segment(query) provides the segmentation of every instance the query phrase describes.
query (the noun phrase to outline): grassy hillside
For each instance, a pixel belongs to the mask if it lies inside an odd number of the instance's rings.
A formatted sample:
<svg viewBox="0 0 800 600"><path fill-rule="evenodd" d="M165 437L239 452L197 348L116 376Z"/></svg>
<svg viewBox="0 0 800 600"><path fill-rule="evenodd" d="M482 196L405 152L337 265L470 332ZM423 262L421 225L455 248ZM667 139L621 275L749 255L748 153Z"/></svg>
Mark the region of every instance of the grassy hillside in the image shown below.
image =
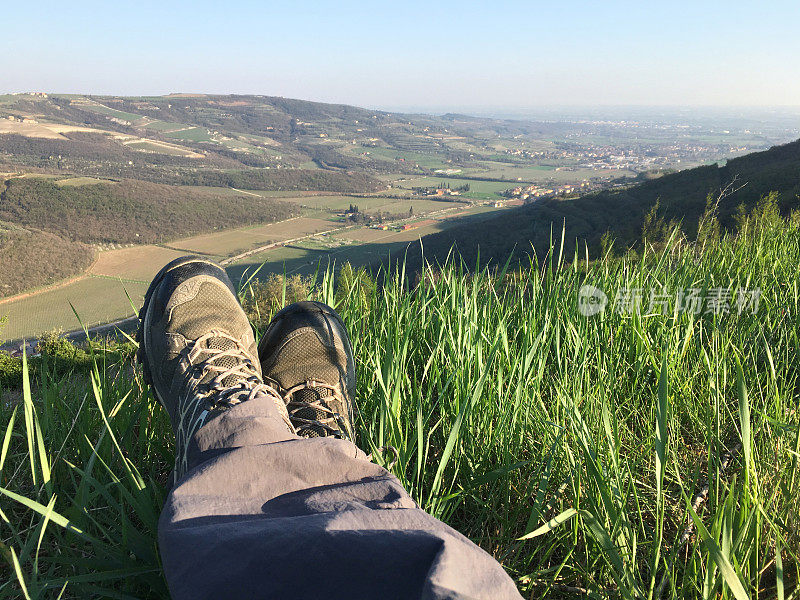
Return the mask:
<svg viewBox="0 0 800 600"><path fill-rule="evenodd" d="M249 195L238 196L132 180L88 185L68 186L58 185L51 180L38 178L15 178L7 180L0 207L0 219L18 224L52 232L64 238L84 242L152 243L165 241L208 230L212 223L215 229L280 220L293 215L296 211L292 205L278 201Z"/></svg>
<svg viewBox="0 0 800 600"><path fill-rule="evenodd" d="M573 199L547 199L505 212L494 217L426 237L423 246L425 255L429 258L444 258L454 243L468 263L473 265L479 250L481 257L503 263L513 252L522 257L534 248L540 257L546 253L552 236L560 236L563 228L568 247L574 248L576 239L582 249L585 242L591 256L597 256L601 248L601 239L608 232L616 241L617 250L621 251L640 242L646 218L651 211L650 230L659 230L672 221L681 223L684 233L691 238L695 237L699 219L706 209L706 201L710 193L715 200L724 188L732 183L731 192L720 201L716 211L721 227L731 229L734 225L741 206L746 212L752 209L762 197L772 192L777 194L776 200L782 213L800 205L800 140L731 160L723 167L710 165L663 176L623 190L601 192ZM415 267L419 267L419 248L414 248Z"/></svg>
<svg viewBox="0 0 800 600"><path fill-rule="evenodd" d="M706 247L679 241L635 257L563 264L559 248L507 275L469 274L452 265L426 276L411 289L398 277L377 288L363 276L347 272L335 287L329 277L321 279L310 295L336 305L353 335L357 361L359 445L369 453L388 443L400 451L393 470L421 506L463 532L500 560L528 598L563 598L578 595L622 599L796 597L800 564L800 470L800 370L800 294L796 269L800 256L800 219L783 220L767 209L751 218L737 235L730 234ZM17 596L23 584L30 596L167 598L157 551L156 525L173 454L168 419L116 346L106 353L95 345L96 369L90 373L92 358L53 342L31 368L32 388L4 390L0 404L0 433L5 439L0 464L0 547L10 565L0 586L0 596ZM283 290L278 286L267 299L262 288L241 291L253 318L259 324L280 305ZM607 310L587 319L578 309L578 290L588 283L609 296ZM697 288L703 301L698 311L677 309L681 289ZM625 290L642 290L645 299L641 311L626 311ZM738 303L750 290L761 290L758 306ZM667 303L649 306L650 291L666 296ZM728 304L711 303L721 290L731 290ZM7 368L18 383L21 364ZM292 282L287 299L304 289Z"/></svg>
<svg viewBox="0 0 800 600"><path fill-rule="evenodd" d="M28 289L46 285L81 273L89 267L94 259L95 253L92 248L82 243L69 241L51 233L35 230L14 229L0 232L0 297L13 295Z"/></svg>

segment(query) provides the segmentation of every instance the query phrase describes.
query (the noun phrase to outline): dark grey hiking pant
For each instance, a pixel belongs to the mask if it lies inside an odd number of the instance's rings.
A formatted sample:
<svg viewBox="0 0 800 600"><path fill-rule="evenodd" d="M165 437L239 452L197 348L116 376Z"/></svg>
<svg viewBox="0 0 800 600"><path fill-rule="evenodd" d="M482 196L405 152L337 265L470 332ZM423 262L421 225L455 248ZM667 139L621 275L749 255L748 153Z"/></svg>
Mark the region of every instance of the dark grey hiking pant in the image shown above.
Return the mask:
<svg viewBox="0 0 800 600"><path fill-rule="evenodd" d="M174 600L275 598L280 599L319 599L482 598L489 599L520 598L512 580L492 557L460 534L418 508L394 476L368 460L351 442L329 438L305 439L289 434L271 398L261 397L237 405L207 423L196 433L190 446L189 471L170 492L159 522L159 542L165 575Z"/></svg>

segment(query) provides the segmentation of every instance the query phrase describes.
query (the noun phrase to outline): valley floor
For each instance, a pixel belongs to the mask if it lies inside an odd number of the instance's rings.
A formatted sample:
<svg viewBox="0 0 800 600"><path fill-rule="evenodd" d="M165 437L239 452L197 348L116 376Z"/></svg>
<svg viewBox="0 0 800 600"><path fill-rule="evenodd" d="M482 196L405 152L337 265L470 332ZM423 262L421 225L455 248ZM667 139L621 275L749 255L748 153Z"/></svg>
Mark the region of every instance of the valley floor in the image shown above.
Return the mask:
<svg viewBox="0 0 800 600"><path fill-rule="evenodd" d="M309 275L331 263L361 266L377 262L423 236L440 231L468 217L503 209L475 203L444 202L415 198L400 200L381 197L357 197L321 195L281 199L298 203L304 215L275 223L232 229L194 236L159 245L132 246L101 251L95 263L82 276L41 289L0 300L0 316L7 316L7 322L2 331L3 338L11 345L53 330L70 331L124 319L135 314L151 279L163 265L177 257L189 253L204 255L224 264L235 283L247 277L262 265L258 276L280 273ZM344 222L332 212L356 203L373 211L391 209L395 212L413 207L414 215L392 223L385 230Z"/></svg>

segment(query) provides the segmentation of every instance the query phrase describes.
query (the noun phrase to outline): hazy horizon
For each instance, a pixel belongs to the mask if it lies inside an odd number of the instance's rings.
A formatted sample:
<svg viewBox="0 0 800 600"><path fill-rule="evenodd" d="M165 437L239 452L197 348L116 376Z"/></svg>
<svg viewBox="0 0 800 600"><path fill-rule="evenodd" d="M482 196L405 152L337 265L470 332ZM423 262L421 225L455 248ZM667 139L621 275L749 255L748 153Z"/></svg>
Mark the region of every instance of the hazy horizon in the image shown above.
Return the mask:
<svg viewBox="0 0 800 600"><path fill-rule="evenodd" d="M547 104L523 106L495 105L428 105L424 104L394 105L378 105L355 102L334 102L307 97L289 96L274 94L234 92L208 92L200 90L166 92L162 94L123 94L111 92L66 92L56 89L26 89L22 90L5 90L0 92L13 95L44 93L51 95L78 95L118 97L167 97L172 95L247 96L281 97L316 102L351 105L357 107L391 113L442 115L448 113L479 117L506 119L593 118L632 118L636 116L676 115L676 112L686 112L689 117L704 117L713 116L742 117L767 116L763 113L774 113L780 116L800 116L800 105L653 105L631 104Z"/></svg>
<svg viewBox="0 0 800 600"><path fill-rule="evenodd" d="M759 6L742 1L677 2L655 6L621 0L591 6L578 2L502 2L475 6L448 0L438 3L408 2L398 6L323 1L310 6L233 0L223 5L207 1L160 3L145 1L131 7L94 1L67 4L46 2L33 8L18 4L5 7L4 15L9 26L0 40L0 92L29 91L126 95L161 95L176 91L257 94L386 108L399 106L484 107L527 110L549 106L800 106L800 38L793 29L800 18L800 4L782 0Z"/></svg>

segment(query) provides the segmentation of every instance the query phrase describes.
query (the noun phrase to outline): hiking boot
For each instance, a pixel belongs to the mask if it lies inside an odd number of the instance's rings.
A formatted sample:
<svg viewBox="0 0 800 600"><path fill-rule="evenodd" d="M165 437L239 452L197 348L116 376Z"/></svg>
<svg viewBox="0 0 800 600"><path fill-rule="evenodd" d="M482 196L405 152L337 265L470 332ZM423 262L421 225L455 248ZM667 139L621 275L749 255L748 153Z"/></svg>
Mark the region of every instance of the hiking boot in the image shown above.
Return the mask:
<svg viewBox="0 0 800 600"><path fill-rule="evenodd" d="M305 437L333 436L354 441L352 398L355 390L355 372L353 352L347 332L339 315L330 307L320 302L304 301L287 306L274 316L259 344L258 353L265 380L280 392L286 405L290 420L298 435Z"/></svg>
<svg viewBox="0 0 800 600"><path fill-rule="evenodd" d="M168 412L176 438L176 459L174 476L176 481L187 471L187 447L193 435L211 417L239 403L263 394L272 396L289 429L293 431L282 399L276 391L263 383L252 329L225 271L212 261L196 256L185 256L172 261L157 274L146 293L139 319L137 359L143 367L144 377L156 397Z"/></svg>

